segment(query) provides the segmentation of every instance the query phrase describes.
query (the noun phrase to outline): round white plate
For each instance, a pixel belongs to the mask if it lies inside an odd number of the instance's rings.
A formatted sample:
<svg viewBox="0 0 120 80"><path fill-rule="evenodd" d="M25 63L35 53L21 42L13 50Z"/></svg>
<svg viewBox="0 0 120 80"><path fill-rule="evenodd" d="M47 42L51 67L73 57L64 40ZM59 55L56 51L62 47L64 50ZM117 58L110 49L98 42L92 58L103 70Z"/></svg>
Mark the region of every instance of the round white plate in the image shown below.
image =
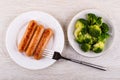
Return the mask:
<svg viewBox="0 0 120 80"><path fill-rule="evenodd" d="M67 29L68 32L67 33L69 42L75 51L80 54L87 57L96 57L101 55L105 53L111 45L113 41L114 33L114 29L110 19L103 14L102 15L103 12L98 11L100 10L94 9L86 9L88 10L84 10L80 12L75 16L73 18L70 23L68 27L68 31ZM80 49L79 45L75 40L75 38L73 34L74 30L74 26L77 19L81 18L85 18L86 20L86 14L88 14L89 13L93 13L97 15L98 16L102 17L103 18L103 22L107 23L110 29L109 34L111 35L106 44L105 43L105 47L104 51L103 51L100 53L95 53L90 51L88 52L84 52Z"/></svg>
<svg viewBox="0 0 120 80"><path fill-rule="evenodd" d="M39 24L43 24L46 27L50 27L54 31L54 35L53 36L49 42L47 46L47 49L60 52L61 53L63 49L64 45L64 34L60 24L59 23L55 18L48 14L43 12L37 11L30 11L32 12L27 12L22 14L13 20L9 26L6 34L6 47L11 58L19 65L25 68L34 70L38 69L42 69L47 67L51 65L55 62L55 60L48 58L45 57L39 60L36 60L31 57L28 57L18 51L17 46L23 35L28 23L29 23L30 20L36 20Z"/></svg>

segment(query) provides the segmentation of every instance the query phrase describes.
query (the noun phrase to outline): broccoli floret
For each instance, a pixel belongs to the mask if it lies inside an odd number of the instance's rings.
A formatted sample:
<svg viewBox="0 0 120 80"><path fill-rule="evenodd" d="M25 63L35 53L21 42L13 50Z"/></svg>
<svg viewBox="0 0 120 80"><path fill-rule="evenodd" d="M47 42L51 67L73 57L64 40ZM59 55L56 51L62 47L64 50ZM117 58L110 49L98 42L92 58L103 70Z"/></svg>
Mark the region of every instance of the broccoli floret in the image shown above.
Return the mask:
<svg viewBox="0 0 120 80"><path fill-rule="evenodd" d="M106 41L110 36L108 33L103 33L99 36L98 40L99 38L99 41L101 41L105 43Z"/></svg>
<svg viewBox="0 0 120 80"><path fill-rule="evenodd" d="M78 37L79 32L80 33L84 34L87 33L87 21L84 19L78 19L75 24L75 28L74 35L77 40Z"/></svg>
<svg viewBox="0 0 120 80"><path fill-rule="evenodd" d="M109 28L107 24L106 23L102 23L102 26L100 27L103 33L105 33L109 31Z"/></svg>
<svg viewBox="0 0 120 80"><path fill-rule="evenodd" d="M89 33L83 34L81 32L76 40L78 43L82 44L83 43L87 43L92 44L92 39L91 35L87 34Z"/></svg>
<svg viewBox="0 0 120 80"><path fill-rule="evenodd" d="M74 33L75 39L77 39L79 34L81 30L81 28L76 28L78 29L75 29Z"/></svg>
<svg viewBox="0 0 120 80"><path fill-rule="evenodd" d="M95 24L97 20L97 16L95 14L91 13L90 13L88 14L87 15L87 19L89 23L89 25L94 25Z"/></svg>
<svg viewBox="0 0 120 80"><path fill-rule="evenodd" d="M81 27L86 26L84 27L88 26L88 21L82 18L80 19L78 19L75 24L75 28Z"/></svg>
<svg viewBox="0 0 120 80"><path fill-rule="evenodd" d="M78 35L78 38L74 39L80 44L84 43L84 35L82 35L81 31Z"/></svg>
<svg viewBox="0 0 120 80"><path fill-rule="evenodd" d="M87 33L88 21L82 18L78 20L83 24L83 28L81 29L81 33L84 34L86 34Z"/></svg>
<svg viewBox="0 0 120 80"><path fill-rule="evenodd" d="M82 33L82 34L86 34L87 32L87 28L88 24L87 26L87 20L83 19L78 19L75 24L75 29L74 33L75 39L79 40L78 39L78 35Z"/></svg>
<svg viewBox="0 0 120 80"><path fill-rule="evenodd" d="M75 28L83 28L84 24L79 20L77 20L75 24Z"/></svg>
<svg viewBox="0 0 120 80"><path fill-rule="evenodd" d="M93 44L91 45L94 45L97 41L98 43L98 38L94 37L92 37Z"/></svg>
<svg viewBox="0 0 120 80"><path fill-rule="evenodd" d="M103 51L104 47L104 42L99 41L99 42L93 45L93 50L95 53L99 53Z"/></svg>
<svg viewBox="0 0 120 80"><path fill-rule="evenodd" d="M83 24L87 26L88 25L88 21L82 18L81 18L77 20L79 20L79 21L83 23Z"/></svg>
<svg viewBox="0 0 120 80"><path fill-rule="evenodd" d="M92 36L91 35L87 33L87 34L84 35L84 41L82 42L92 44L93 43L92 38Z"/></svg>
<svg viewBox="0 0 120 80"><path fill-rule="evenodd" d="M96 23L97 25L101 26L103 21L102 22L102 17L98 17Z"/></svg>
<svg viewBox="0 0 120 80"><path fill-rule="evenodd" d="M94 37L97 37L101 35L101 30L99 26L97 25L93 25L89 27L89 34Z"/></svg>
<svg viewBox="0 0 120 80"><path fill-rule="evenodd" d="M90 50L91 46L92 45L86 43L81 45L81 49L85 52L88 52Z"/></svg>
<svg viewBox="0 0 120 80"><path fill-rule="evenodd" d="M81 29L81 33L84 34L88 33L87 32L87 28L85 27Z"/></svg>
<svg viewBox="0 0 120 80"><path fill-rule="evenodd" d="M82 18L81 19L77 19L84 24L86 26L88 26L88 21Z"/></svg>

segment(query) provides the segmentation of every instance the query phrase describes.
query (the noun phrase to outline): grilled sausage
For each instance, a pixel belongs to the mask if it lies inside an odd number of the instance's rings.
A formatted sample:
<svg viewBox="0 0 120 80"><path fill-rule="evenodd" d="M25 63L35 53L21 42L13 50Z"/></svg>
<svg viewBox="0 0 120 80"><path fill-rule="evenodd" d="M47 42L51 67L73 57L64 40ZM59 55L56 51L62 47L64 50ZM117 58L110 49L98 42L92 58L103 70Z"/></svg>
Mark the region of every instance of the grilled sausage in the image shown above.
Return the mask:
<svg viewBox="0 0 120 80"><path fill-rule="evenodd" d="M34 53L34 58L38 60L41 58L42 58L42 54L46 46L50 39L53 34L53 33L52 29L48 28L46 29L44 30L46 31L44 31L40 41Z"/></svg>
<svg viewBox="0 0 120 80"><path fill-rule="evenodd" d="M37 45L40 40L41 37L44 31L44 27L42 25L38 25L40 26L37 26L37 28L32 38L28 47L26 51L26 55L28 56L32 56L34 51L35 51Z"/></svg>
<svg viewBox="0 0 120 80"><path fill-rule="evenodd" d="M35 30L37 26L37 25L36 21L32 20L31 20L28 25L26 30L18 46L18 49L20 52L24 52L26 49L32 37Z"/></svg>

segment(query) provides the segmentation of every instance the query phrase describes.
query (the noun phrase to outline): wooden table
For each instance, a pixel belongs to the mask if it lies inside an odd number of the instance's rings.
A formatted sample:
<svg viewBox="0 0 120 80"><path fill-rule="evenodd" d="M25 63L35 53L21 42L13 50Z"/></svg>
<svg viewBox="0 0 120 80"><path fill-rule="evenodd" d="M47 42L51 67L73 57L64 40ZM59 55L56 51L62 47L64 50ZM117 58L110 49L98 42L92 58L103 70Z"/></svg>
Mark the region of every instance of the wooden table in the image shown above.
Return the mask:
<svg viewBox="0 0 120 80"><path fill-rule="evenodd" d="M0 51L0 80L38 80L36 79L43 80L120 80L120 36L119 38L120 32L120 0L22 0L24 1L18 0L1 0L0 3ZM10 58L7 52L5 45L5 37L6 31L11 21L16 17L22 13L29 11L33 11L32 10L44 11L54 16L59 21L63 28L65 36L66 41L65 42L65 46L63 51L63 55L67 57L73 58L75 59L87 61L92 63L97 64L104 66L105 66L109 69L106 71L102 71L98 70L88 67L82 65L67 61L63 60L57 61L56 63L49 67L45 69L41 70L37 70L33 71L34 70L28 70L23 68L18 65L12 60ZM96 58L87 58L80 55L73 50L70 46L67 39L67 33L66 35L68 25L70 21L73 17L75 15L79 12L85 9L89 9L90 8L95 8L99 10L103 11L103 13L109 16L113 24L113 26L115 30L115 35L113 43L109 51L106 52L106 54Z"/></svg>

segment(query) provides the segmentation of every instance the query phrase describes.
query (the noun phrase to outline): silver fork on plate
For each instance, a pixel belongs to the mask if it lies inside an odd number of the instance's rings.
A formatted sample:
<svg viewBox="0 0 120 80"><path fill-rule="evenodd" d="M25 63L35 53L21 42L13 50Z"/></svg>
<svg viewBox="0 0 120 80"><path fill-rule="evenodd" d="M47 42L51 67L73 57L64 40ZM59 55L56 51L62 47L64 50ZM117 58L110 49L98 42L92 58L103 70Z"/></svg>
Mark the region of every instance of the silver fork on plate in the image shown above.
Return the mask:
<svg viewBox="0 0 120 80"><path fill-rule="evenodd" d="M107 67L105 67L98 65L90 63L84 61L80 61L75 59L72 59L64 57L60 54L60 52L49 50L45 49L44 53L43 54L44 57L46 57L56 60L63 59L71 61L77 63L81 64L94 68L104 71L108 70L105 68Z"/></svg>

